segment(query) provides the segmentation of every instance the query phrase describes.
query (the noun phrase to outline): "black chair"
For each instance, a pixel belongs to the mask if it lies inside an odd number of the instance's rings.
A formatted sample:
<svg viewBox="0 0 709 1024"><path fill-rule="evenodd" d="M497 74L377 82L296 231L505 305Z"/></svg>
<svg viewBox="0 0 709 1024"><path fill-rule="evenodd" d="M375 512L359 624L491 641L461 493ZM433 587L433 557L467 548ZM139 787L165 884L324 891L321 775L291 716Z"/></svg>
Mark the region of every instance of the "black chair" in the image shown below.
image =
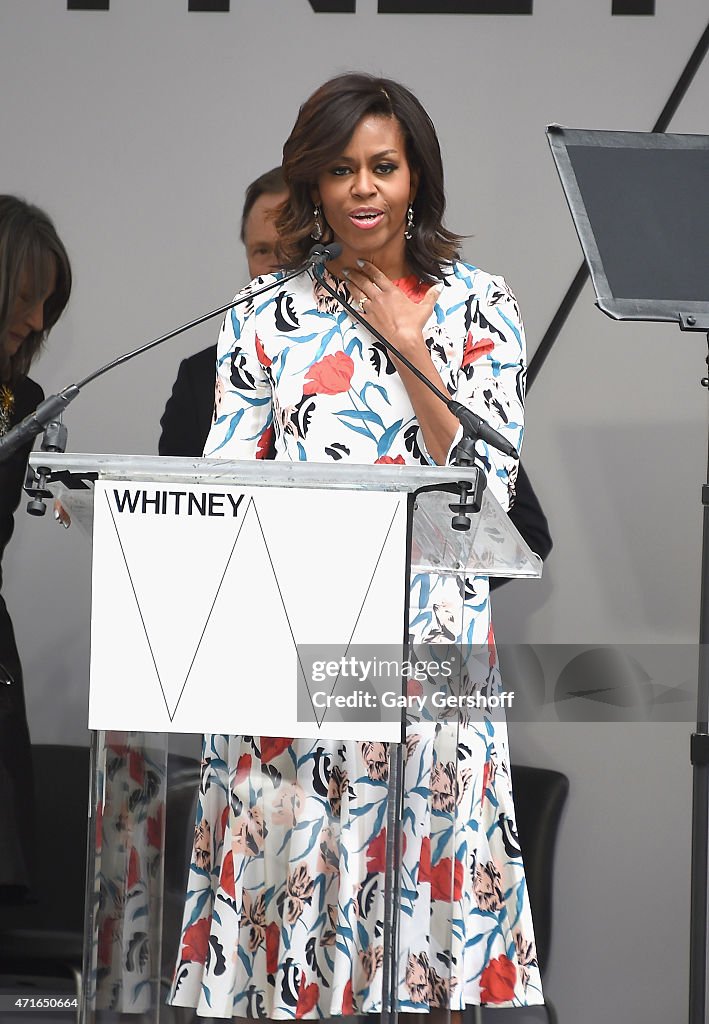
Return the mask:
<svg viewBox="0 0 709 1024"><path fill-rule="evenodd" d="M513 764L511 770L519 842L522 850L529 897L533 919L538 963L543 976L547 965L551 945L552 923L553 861L560 818L568 793L569 781L566 775L557 771ZM545 1009L549 1024L557 1024L557 1013L545 990ZM473 1016L475 1021L482 1020L485 1009L476 1007Z"/></svg>
<svg viewBox="0 0 709 1024"><path fill-rule="evenodd" d="M40 979L44 982L63 982L62 991L72 982L76 996L80 997L83 944L89 783L89 750L83 746L34 745L32 749L35 784L37 854L34 875L33 902L17 907L0 906L0 974L15 979Z"/></svg>
<svg viewBox="0 0 709 1024"><path fill-rule="evenodd" d="M89 747L34 744L33 754L39 858L35 871L34 901L21 907L0 907L0 976L13 979L13 984L32 984L34 992L65 990L70 984L76 997L81 1000L89 785ZM199 778L199 761L171 753L168 758L168 794L165 821L165 859L163 971L174 965L185 893Z"/></svg>

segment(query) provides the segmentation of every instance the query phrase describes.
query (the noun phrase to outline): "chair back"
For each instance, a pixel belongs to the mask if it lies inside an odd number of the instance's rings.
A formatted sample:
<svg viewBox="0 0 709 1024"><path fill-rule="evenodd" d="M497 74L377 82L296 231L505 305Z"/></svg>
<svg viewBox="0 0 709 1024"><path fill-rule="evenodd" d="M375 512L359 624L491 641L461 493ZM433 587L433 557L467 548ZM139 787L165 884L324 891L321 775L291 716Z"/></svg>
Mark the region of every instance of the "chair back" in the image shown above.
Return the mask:
<svg viewBox="0 0 709 1024"><path fill-rule="evenodd" d="M523 857L533 920L538 960L542 974L546 969L551 944L552 924L553 870L555 849L559 823L569 788L569 781L566 775L554 770L512 764L511 770L518 836Z"/></svg>

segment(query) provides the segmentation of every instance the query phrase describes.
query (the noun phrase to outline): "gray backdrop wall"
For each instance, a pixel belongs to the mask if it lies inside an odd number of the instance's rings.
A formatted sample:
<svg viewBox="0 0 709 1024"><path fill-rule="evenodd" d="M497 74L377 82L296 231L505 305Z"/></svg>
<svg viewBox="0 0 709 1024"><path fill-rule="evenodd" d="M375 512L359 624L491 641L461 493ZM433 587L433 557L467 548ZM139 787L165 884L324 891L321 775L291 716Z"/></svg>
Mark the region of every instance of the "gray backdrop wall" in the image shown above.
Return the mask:
<svg viewBox="0 0 709 1024"><path fill-rule="evenodd" d="M49 209L72 255L76 284L72 301L34 375L53 392L113 356L227 300L247 277L237 235L244 185L278 159L301 101L330 74L354 68L384 73L414 88L439 128L447 171L450 227L468 234L467 259L506 276L520 299L532 354L580 261L580 250L544 136L546 124L629 130L649 130L707 21L706 0L658 0L655 17L612 17L610 0L537 0L533 16L377 15L376 0L358 0L356 15L315 14L307 0L237 0L225 14L188 14L186 0L112 0L110 12L68 12L64 0L0 0L0 190L19 193ZM707 430L703 339L668 326L615 324L596 311L587 286L529 398L524 460L550 519L555 545L542 582L510 584L494 602L498 638L515 643L693 644L698 622L701 483L704 477ZM514 725L511 738L514 760L560 768L572 781L558 852L555 931L548 985L564 1022L667 1022L685 1018L690 805L689 724L574 724ZM87 536L18 514L17 533L6 559L6 591L23 651L32 734L36 741L86 742L90 557ZM154 453L161 412L181 357L213 341L216 325L207 325L96 382L72 407L67 417L71 451ZM709 66L703 66L670 129L706 134ZM692 681L682 665L674 682ZM530 1011L509 1019L541 1020Z"/></svg>

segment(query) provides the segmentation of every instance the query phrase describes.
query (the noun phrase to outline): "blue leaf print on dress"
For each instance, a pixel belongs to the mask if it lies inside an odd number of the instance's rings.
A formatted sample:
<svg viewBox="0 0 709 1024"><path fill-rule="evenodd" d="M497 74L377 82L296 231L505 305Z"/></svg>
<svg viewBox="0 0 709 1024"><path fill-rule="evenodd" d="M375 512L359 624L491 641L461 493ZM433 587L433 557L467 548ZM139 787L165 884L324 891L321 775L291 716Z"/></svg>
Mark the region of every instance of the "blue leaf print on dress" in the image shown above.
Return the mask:
<svg viewBox="0 0 709 1024"><path fill-rule="evenodd" d="M369 409L359 410L355 409L353 410L343 410L334 414L339 417L343 417L354 420L372 422L383 427L383 422L380 416L376 413Z"/></svg>
<svg viewBox="0 0 709 1024"><path fill-rule="evenodd" d="M361 391L359 396L362 401L369 406L366 400L367 391L371 388L375 389L381 396L385 400L388 405L391 405L386 388L381 385L371 381L368 381Z"/></svg>
<svg viewBox="0 0 709 1024"><path fill-rule="evenodd" d="M218 451L227 444L233 435L244 413L244 409L240 409L231 417L231 421L226 435L221 443L214 449L212 453Z"/></svg>
<svg viewBox="0 0 709 1024"><path fill-rule="evenodd" d="M379 459L388 453L394 440L400 429L403 421L400 419L390 426L381 437L377 447L377 453Z"/></svg>

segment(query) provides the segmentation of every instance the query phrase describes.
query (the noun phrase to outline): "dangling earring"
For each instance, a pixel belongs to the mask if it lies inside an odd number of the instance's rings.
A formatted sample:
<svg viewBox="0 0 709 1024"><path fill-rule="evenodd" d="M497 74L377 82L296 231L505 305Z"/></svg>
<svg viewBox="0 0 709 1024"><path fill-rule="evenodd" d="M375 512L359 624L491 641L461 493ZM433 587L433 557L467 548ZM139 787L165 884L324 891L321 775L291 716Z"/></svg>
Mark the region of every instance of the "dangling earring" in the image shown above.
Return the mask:
<svg viewBox="0 0 709 1024"><path fill-rule="evenodd" d="M320 216L321 211L319 205L315 205L313 210L314 220L314 226L309 236L316 241L319 241L323 235L323 228Z"/></svg>
<svg viewBox="0 0 709 1024"><path fill-rule="evenodd" d="M407 221L404 236L406 240L411 240L413 236L414 220L413 208L412 204L409 204L407 215Z"/></svg>

